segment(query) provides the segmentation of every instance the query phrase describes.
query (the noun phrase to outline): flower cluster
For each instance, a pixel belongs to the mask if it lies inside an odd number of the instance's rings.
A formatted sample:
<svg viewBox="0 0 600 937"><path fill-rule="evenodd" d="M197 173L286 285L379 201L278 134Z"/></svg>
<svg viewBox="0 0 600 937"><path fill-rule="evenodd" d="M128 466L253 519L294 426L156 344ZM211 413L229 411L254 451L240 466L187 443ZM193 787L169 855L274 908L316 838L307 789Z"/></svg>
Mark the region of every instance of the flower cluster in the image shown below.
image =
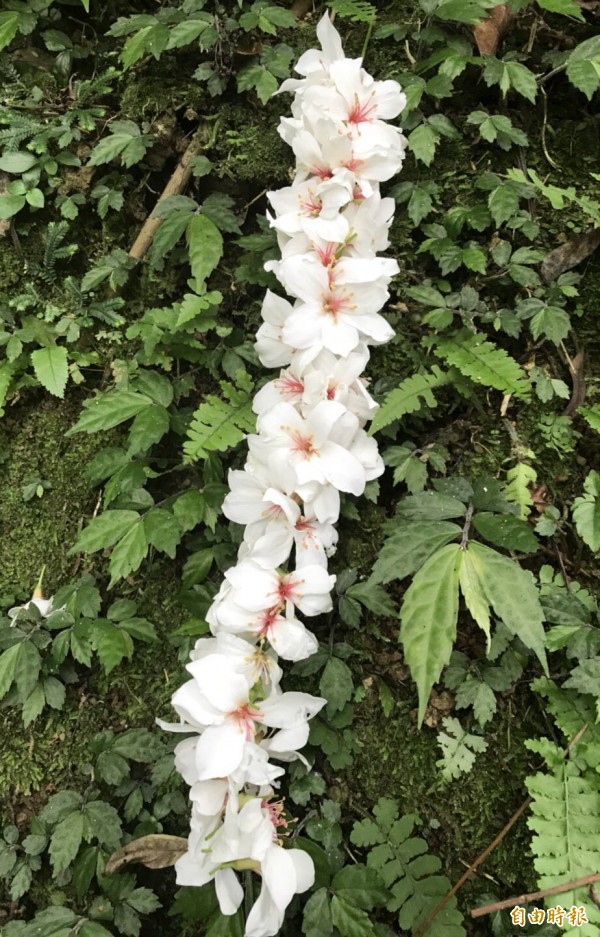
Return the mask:
<svg viewBox="0 0 600 937"><path fill-rule="evenodd" d="M262 890L246 921L245 937L270 937L278 933L292 895L306 891L314 881L314 868L306 851L284 847L287 823L281 802L273 801L284 762L296 759L308 739L309 721L327 701L299 692L282 692L279 660L300 661L317 651L317 640L302 620L331 610L334 581L326 566L336 547L341 492L357 495L384 470L376 444L363 429L377 408L361 375L369 359L368 346L387 342L394 332L379 312L388 298L388 283L398 269L396 261L376 256L386 248L395 203L379 194L379 183L391 178L401 168L405 141L400 131L384 121L401 113L406 101L396 81L375 82L362 68L362 60L345 58L338 34L325 14L316 30L323 49L305 52L295 68L302 77L284 82L280 90L295 92L291 118L282 118L279 131L295 152L297 167L293 184L268 195L282 258L267 264L293 302L267 291L255 347L263 366L282 369L254 398L258 432L248 438L249 456L243 471L231 471L223 510L228 519L245 527L237 565L229 569L207 616L213 637L198 640L187 669L192 678L174 693L172 703L182 722L164 727L189 734L176 748L176 766L191 788L192 814L188 850L176 863L177 881L183 885L203 885L213 879L222 912L233 914L244 896L235 871L256 870L262 877Z"/></svg>

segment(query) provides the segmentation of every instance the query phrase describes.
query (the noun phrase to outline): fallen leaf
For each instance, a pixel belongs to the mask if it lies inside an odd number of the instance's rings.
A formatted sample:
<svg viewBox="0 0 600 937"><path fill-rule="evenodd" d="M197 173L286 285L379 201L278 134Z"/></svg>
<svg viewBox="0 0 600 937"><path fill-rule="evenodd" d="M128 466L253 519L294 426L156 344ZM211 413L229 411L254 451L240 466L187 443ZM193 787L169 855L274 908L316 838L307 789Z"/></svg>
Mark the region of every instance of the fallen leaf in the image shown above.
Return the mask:
<svg viewBox="0 0 600 937"><path fill-rule="evenodd" d="M187 839L180 837L163 834L151 834L132 841L124 847L111 855L106 866L106 874L112 874L119 871L123 866L133 863L140 863L149 868L158 869L173 866L177 860L187 851Z"/></svg>
<svg viewBox="0 0 600 937"><path fill-rule="evenodd" d="M490 16L474 25L474 38L480 55L495 55L500 40L510 27L515 17L513 11L509 9L508 4L501 4L491 9Z"/></svg>
<svg viewBox="0 0 600 937"><path fill-rule="evenodd" d="M590 256L600 243L600 228L594 228L560 245L545 256L540 267L540 274L545 283L549 283L555 280L566 271L571 269Z"/></svg>
<svg viewBox="0 0 600 937"><path fill-rule="evenodd" d="M6 194L10 178L6 173L0 171L0 195ZM0 237L4 237L9 232L11 225L11 219L2 219L0 222Z"/></svg>

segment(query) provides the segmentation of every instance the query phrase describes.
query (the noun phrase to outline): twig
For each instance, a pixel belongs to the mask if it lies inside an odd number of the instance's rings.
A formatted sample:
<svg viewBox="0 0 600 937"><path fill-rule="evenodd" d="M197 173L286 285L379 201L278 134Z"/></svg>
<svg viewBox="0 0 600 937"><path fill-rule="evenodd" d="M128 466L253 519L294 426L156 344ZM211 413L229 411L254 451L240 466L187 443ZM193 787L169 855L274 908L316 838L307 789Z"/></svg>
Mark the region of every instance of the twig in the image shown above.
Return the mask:
<svg viewBox="0 0 600 937"><path fill-rule="evenodd" d="M433 920L446 905L456 894L462 886L475 872L502 841L510 830L525 811L533 799L529 795L513 814L507 823L496 837L476 859L463 874L458 881L432 911L418 930L414 933L413 937L422 937ZM567 756L570 750L580 739L589 726L586 722L579 730L563 751L563 757Z"/></svg>
<svg viewBox="0 0 600 937"><path fill-rule="evenodd" d="M595 873L576 880L564 883L548 888L529 893L522 894L516 897L482 906L471 911L471 917L476 918L501 910L534 901L547 896L558 894L588 885L600 880L600 873Z"/></svg>
<svg viewBox="0 0 600 937"><path fill-rule="evenodd" d="M474 861L455 884L452 888L438 904L429 915L423 924L412 937L421 937L427 930L434 919L446 905L456 894L462 886L475 872L478 868L503 840L512 827L525 811L531 802L532 798L529 795L526 799L514 813L502 830L481 854Z"/></svg>
<svg viewBox="0 0 600 937"><path fill-rule="evenodd" d="M170 196L181 194L187 186L192 174L191 162L202 147L201 136L205 128L201 128L195 135L179 161L176 168L158 199L157 205ZM147 217L129 252L129 257L138 262L144 258L152 243L155 235L163 220L155 216L156 205L154 211Z"/></svg>

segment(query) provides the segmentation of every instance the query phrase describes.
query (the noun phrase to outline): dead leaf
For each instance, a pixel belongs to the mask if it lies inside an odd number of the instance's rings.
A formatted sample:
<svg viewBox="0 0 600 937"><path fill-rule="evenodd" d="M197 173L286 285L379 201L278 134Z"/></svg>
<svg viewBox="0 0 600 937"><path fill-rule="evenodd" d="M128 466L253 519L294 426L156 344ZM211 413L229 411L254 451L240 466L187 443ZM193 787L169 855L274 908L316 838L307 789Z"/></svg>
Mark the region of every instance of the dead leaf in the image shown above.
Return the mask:
<svg viewBox="0 0 600 937"><path fill-rule="evenodd" d="M544 483L540 483L529 486L529 488L534 508L539 514L543 514L545 509L552 501L548 487Z"/></svg>
<svg viewBox="0 0 600 937"><path fill-rule="evenodd" d="M543 260L540 267L540 274L545 283L549 283L555 280L566 271L571 269L590 256L600 244L600 228L594 228L560 245L549 253Z"/></svg>
<svg viewBox="0 0 600 937"><path fill-rule="evenodd" d="M433 690L430 697L429 702L424 718L424 724L431 728L436 728L440 725L442 718L450 713L454 707L454 698L452 694L447 691L438 692Z"/></svg>
<svg viewBox="0 0 600 937"><path fill-rule="evenodd" d="M151 834L132 841L124 847L111 855L106 866L106 874L113 874L119 871L122 867L132 863L140 863L149 868L158 869L173 866L178 859L187 851L187 840L181 837L163 834Z"/></svg>
<svg viewBox="0 0 600 937"><path fill-rule="evenodd" d="M490 16L474 25L474 37L479 52L482 56L495 54L501 38L508 30L516 15L509 8L507 4L501 4L491 9Z"/></svg>

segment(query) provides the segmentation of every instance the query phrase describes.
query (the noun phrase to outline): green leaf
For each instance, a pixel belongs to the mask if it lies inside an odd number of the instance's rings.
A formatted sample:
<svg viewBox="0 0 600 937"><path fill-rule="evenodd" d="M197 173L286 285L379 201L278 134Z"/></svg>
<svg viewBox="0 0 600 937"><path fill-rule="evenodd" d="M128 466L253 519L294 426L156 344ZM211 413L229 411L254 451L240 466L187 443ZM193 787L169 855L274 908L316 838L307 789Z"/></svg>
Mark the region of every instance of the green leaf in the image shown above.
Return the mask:
<svg viewBox="0 0 600 937"><path fill-rule="evenodd" d="M34 688L23 702L22 715L24 727L28 727L42 712L46 701L43 686L40 682Z"/></svg>
<svg viewBox="0 0 600 937"><path fill-rule="evenodd" d="M346 591L346 595L358 601L377 616L390 617L396 617L396 607L394 603L382 587L378 585L371 579L364 582L358 583L352 586Z"/></svg>
<svg viewBox="0 0 600 937"><path fill-rule="evenodd" d="M327 663L320 680L320 692L327 700L329 710L341 710L352 697L354 686L351 670L343 661L333 656Z"/></svg>
<svg viewBox="0 0 600 937"><path fill-rule="evenodd" d="M85 432L90 433L113 428L134 416L144 409L152 404L152 400L147 396L130 391L116 390L100 394L84 405L84 409L77 423L68 431L67 436L79 432Z"/></svg>
<svg viewBox="0 0 600 937"><path fill-rule="evenodd" d="M534 651L547 674L547 667L545 651L544 615L533 576L529 571L523 569L514 561L481 544L471 541L468 547L468 553L472 561L486 597L495 612L511 633L517 635L524 644Z"/></svg>
<svg viewBox="0 0 600 937"><path fill-rule="evenodd" d="M504 514L500 515L484 512L475 515L472 522L475 529L487 540L497 546L514 551L528 553L536 552L539 546L538 541L530 525L525 521L513 515Z"/></svg>
<svg viewBox="0 0 600 937"><path fill-rule="evenodd" d="M112 550L109 566L111 576L110 589L120 579L127 577L130 573L137 570L148 553L149 546L146 536L144 523L140 521L138 515L138 522L134 524Z"/></svg>
<svg viewBox="0 0 600 937"><path fill-rule="evenodd" d="M310 896L304 908L302 931L307 937L331 937L333 930L333 923L331 917L331 911L329 897L327 888L323 887Z"/></svg>
<svg viewBox="0 0 600 937"><path fill-rule="evenodd" d="M192 217L186 229L186 237L188 245L190 262L192 274L195 280L195 288L198 293L202 293L206 280L216 267L223 253L223 241L221 233L214 223L206 215L198 214Z"/></svg>
<svg viewBox="0 0 600 937"><path fill-rule="evenodd" d="M400 637L404 647L405 659L418 688L419 700L418 724L422 723L431 689L440 676L443 667L448 664L456 634L458 610L458 587L462 550L458 544L449 544L431 556L416 574L405 595L400 615L401 621Z"/></svg>
<svg viewBox="0 0 600 937"><path fill-rule="evenodd" d="M92 553L113 545L136 525L140 520L138 512L127 510L109 510L93 519L81 533L76 543L69 551L69 555L80 552Z"/></svg>
<svg viewBox="0 0 600 937"><path fill-rule="evenodd" d="M331 919L333 924L338 930L342 937L373 937L374 933L373 925L368 914L364 911L350 904L346 901L334 894L331 903Z"/></svg>
<svg viewBox="0 0 600 937"><path fill-rule="evenodd" d="M10 152L4 153L0 159L0 170L12 174L21 174L31 169L36 164L37 158L33 153L22 151L20 152Z"/></svg>
<svg viewBox="0 0 600 937"><path fill-rule="evenodd" d="M68 369L67 348L55 345L37 349L31 353L31 359L36 377L45 389L55 396L63 399L68 377Z"/></svg>
<svg viewBox="0 0 600 937"><path fill-rule="evenodd" d="M418 160L429 166L433 160L435 154L435 150L440 138L439 133L429 124L423 123L416 127L408 136L408 146Z"/></svg>
<svg viewBox="0 0 600 937"><path fill-rule="evenodd" d="M396 507L396 517L412 521L420 519L440 521L449 518L463 517L466 513L466 506L462 501L455 497L434 491L425 491L404 498Z"/></svg>
<svg viewBox="0 0 600 937"><path fill-rule="evenodd" d="M461 725L458 719L445 717L443 721L445 732L438 733L438 743L442 751L442 758L436 762L443 778L447 781L453 780L470 771L474 765L476 754L486 751L487 743L484 738L468 733Z"/></svg>
<svg viewBox="0 0 600 937"><path fill-rule="evenodd" d="M181 540L182 531L176 516L163 509L157 508L149 511L143 521L145 534L148 544L167 553L168 557L175 558L176 549Z"/></svg>
<svg viewBox="0 0 600 937"><path fill-rule="evenodd" d="M204 401L194 413L188 432L188 438L184 443L184 452L188 461L208 458L210 453L216 451L224 451L238 444L248 432L252 432L255 425L255 418L252 411L252 386L247 375L239 371L236 377L237 387L226 381L220 381L223 398L208 394L204 397Z"/></svg>
<svg viewBox="0 0 600 937"><path fill-rule="evenodd" d="M590 407L580 407L577 412L584 418L591 428L600 433L600 405L597 404Z"/></svg>
<svg viewBox="0 0 600 937"><path fill-rule="evenodd" d="M600 870L600 850L597 832L600 828L600 793L597 782L592 776L582 776L570 757L550 773L538 773L525 779L532 800L528 825L534 834L531 844L540 889L571 882ZM589 896L588 887L560 892L561 907L584 907L589 923L583 928L591 935L597 933L600 922L600 911Z"/></svg>
<svg viewBox="0 0 600 937"><path fill-rule="evenodd" d="M162 259L170 252L186 230L191 220L194 216L192 211L176 211L168 217L162 220L154 236L151 248L148 254L148 259L152 267L157 266Z"/></svg>
<svg viewBox="0 0 600 937"><path fill-rule="evenodd" d="M550 305L541 309L534 315L530 321L530 327L532 335L535 340L543 336L558 345L568 336L571 328L570 318L566 311L560 307Z"/></svg>
<svg viewBox="0 0 600 937"><path fill-rule="evenodd" d="M514 216L518 210L519 206L519 197L517 187L513 184L509 182L501 184L491 191L488 197L488 207L496 225L500 226Z"/></svg>
<svg viewBox="0 0 600 937"><path fill-rule="evenodd" d="M0 50L6 48L14 38L17 32L19 24L19 13L11 11L0 12Z"/></svg>
<svg viewBox="0 0 600 937"><path fill-rule="evenodd" d="M530 485L534 484L537 479L537 472L525 462L520 462L507 472L507 484L505 492L508 501L520 506L521 517L525 517L529 515L531 511L531 506L533 503L530 489Z"/></svg>
<svg viewBox="0 0 600 937"><path fill-rule="evenodd" d="M0 220L6 220L11 218L19 212L26 205L26 198L22 195L0 195Z"/></svg>
<svg viewBox="0 0 600 937"><path fill-rule="evenodd" d="M40 654L36 646L30 641L24 641L19 645L20 651L16 662L16 666L14 674L14 679L17 685L21 698L24 699L33 691L38 681L41 665L41 659ZM42 692L42 707L44 701Z"/></svg>
<svg viewBox="0 0 600 937"><path fill-rule="evenodd" d="M17 663L22 645L18 643L3 652L0 656L0 700L5 696L13 682Z"/></svg>
<svg viewBox="0 0 600 937"><path fill-rule="evenodd" d="M462 533L462 528L455 524L444 521L434 522L416 521L411 523L403 523L387 538L379 552L371 573L371 580L377 583L386 583L396 579L402 579L418 570L430 556Z"/></svg>
<svg viewBox="0 0 600 937"><path fill-rule="evenodd" d="M435 349L436 353L476 383L481 385L495 388L506 394L513 394L524 399L530 396L531 386L522 369L503 349L486 340L484 336L464 329L452 338L439 340Z"/></svg>
<svg viewBox="0 0 600 937"><path fill-rule="evenodd" d="M94 625L92 642L107 676L125 657L131 659L134 649L133 640L125 630L107 621L99 620Z"/></svg>
<svg viewBox="0 0 600 937"><path fill-rule="evenodd" d="M562 685L567 689L575 689L580 693L600 697L600 658L596 658L581 662L578 666L573 669L567 681Z"/></svg>
<svg viewBox="0 0 600 937"><path fill-rule="evenodd" d="M573 17L581 21L585 20L583 13L581 9L574 0L537 0L539 7L544 10L550 12Z"/></svg>
<svg viewBox="0 0 600 937"><path fill-rule="evenodd" d="M584 482L584 494L574 500L572 514L578 534L590 549L594 552L600 551L600 474L593 469L587 476Z"/></svg>
<svg viewBox="0 0 600 937"><path fill-rule="evenodd" d="M465 601L468 610L476 622L486 635L488 653L491 641L490 630L490 607L484 593L475 567L468 552L464 550L459 573L460 589Z"/></svg>
<svg viewBox="0 0 600 937"><path fill-rule="evenodd" d="M140 411L136 416L129 431L128 450L129 456L145 452L153 445L161 440L169 430L170 420L168 412L163 406L153 404Z"/></svg>
<svg viewBox="0 0 600 937"><path fill-rule="evenodd" d="M403 380L398 386L388 393L372 422L369 432L370 436L379 430L409 413L413 413L421 409L424 404L431 408L437 406L437 401L433 395L432 390L447 383L449 378L437 366L433 366L430 372L416 374Z"/></svg>
<svg viewBox="0 0 600 937"><path fill-rule="evenodd" d="M75 858L77 854L83 838L84 820L81 810L77 808L59 821L54 829L50 844L49 853L54 876L68 868Z"/></svg>

